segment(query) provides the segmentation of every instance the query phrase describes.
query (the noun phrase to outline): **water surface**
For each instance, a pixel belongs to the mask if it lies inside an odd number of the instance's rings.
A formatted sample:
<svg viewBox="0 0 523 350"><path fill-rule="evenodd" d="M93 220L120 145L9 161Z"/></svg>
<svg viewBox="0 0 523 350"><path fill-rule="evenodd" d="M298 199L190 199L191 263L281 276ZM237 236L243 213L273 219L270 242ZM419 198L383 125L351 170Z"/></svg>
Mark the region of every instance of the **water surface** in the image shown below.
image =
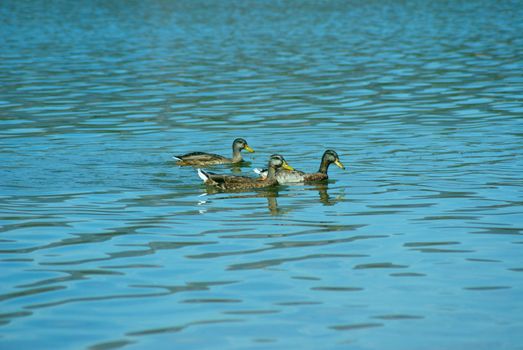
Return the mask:
<svg viewBox="0 0 523 350"><path fill-rule="evenodd" d="M0 5L0 154L0 348L5 349L313 349L520 349L523 342L523 245L523 102L523 7L520 2L470 1L464 2L262 1L34 2L2 1ZM270 190L221 193L206 190L192 167L177 167L170 156L191 151L212 151L228 156L233 138L245 137L257 153L244 155L248 162L239 167L214 167L212 171L250 175L253 167L265 166L270 153L281 153L295 169L314 171L325 148L336 149L347 171L332 167L328 184L283 186Z"/></svg>

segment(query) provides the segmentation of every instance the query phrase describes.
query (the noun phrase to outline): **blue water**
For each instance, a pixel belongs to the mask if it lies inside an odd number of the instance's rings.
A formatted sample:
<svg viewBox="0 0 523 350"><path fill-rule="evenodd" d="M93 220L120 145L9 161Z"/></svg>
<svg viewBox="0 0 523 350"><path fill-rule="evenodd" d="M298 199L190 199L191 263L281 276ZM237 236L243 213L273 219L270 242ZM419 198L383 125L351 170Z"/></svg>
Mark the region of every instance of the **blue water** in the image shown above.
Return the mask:
<svg viewBox="0 0 523 350"><path fill-rule="evenodd" d="M0 349L407 349L523 349L523 20L523 3L515 1L222 1L5 1L0 2L0 317ZM324 149L335 149L348 170L331 167L329 184L285 186L272 190L216 193L205 188L192 167L177 167L170 156L191 151L210 151L229 156L233 138L244 137L255 150L241 167L217 166L211 171L255 176L250 169L266 165L269 154L280 152L295 169L316 171Z"/></svg>

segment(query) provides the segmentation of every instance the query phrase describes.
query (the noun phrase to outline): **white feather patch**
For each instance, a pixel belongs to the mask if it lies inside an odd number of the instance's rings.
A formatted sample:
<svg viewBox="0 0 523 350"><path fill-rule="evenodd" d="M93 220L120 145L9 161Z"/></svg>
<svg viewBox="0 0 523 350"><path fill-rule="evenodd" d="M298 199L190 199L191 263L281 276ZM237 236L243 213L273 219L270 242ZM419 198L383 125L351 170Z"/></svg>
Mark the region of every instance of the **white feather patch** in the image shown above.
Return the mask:
<svg viewBox="0 0 523 350"><path fill-rule="evenodd" d="M209 177L204 171L199 168L197 170L198 176L202 179L204 183L209 179Z"/></svg>

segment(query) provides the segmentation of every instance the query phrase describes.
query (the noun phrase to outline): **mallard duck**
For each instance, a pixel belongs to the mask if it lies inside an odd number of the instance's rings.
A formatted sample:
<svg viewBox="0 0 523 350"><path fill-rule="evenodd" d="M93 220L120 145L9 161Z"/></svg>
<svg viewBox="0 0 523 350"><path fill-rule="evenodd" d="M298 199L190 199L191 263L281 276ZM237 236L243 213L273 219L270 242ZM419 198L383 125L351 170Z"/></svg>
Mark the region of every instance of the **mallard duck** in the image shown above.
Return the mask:
<svg viewBox="0 0 523 350"><path fill-rule="evenodd" d="M227 158L216 154L200 152L194 152L182 155L173 156L174 159L177 160L176 164L183 166L206 166L220 164L234 163L238 163L243 161L240 151L244 149L252 154L255 151L248 145L246 140L242 138L238 138L233 141L232 147L233 151L232 158Z"/></svg>
<svg viewBox="0 0 523 350"><path fill-rule="evenodd" d="M298 170L288 171L284 169L280 169L276 172L275 176L278 183L289 183L312 182L320 181L328 179L327 171L331 163L336 164L340 169L345 169L344 165L340 161L337 153L332 150L326 150L323 154L318 172L312 173L306 173ZM259 174L261 179L263 179L269 175L267 169L261 169L257 168L253 171Z"/></svg>
<svg viewBox="0 0 523 350"><path fill-rule="evenodd" d="M281 155L273 154L269 159L267 175L264 179L242 176L238 176L218 174L208 172L201 169L197 169L199 177L203 180L205 184L211 186L224 190L230 190L245 189L269 187L278 184L275 175L279 168L286 169L290 171L294 170L285 160Z"/></svg>

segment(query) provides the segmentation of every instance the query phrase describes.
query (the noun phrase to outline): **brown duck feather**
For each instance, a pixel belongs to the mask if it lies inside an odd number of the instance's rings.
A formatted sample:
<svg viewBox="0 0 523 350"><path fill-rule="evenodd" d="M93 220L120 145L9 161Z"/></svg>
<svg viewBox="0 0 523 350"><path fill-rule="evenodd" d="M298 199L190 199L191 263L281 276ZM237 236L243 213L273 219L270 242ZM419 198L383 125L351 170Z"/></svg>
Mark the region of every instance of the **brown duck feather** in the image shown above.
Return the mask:
<svg viewBox="0 0 523 350"><path fill-rule="evenodd" d="M221 156L216 154L201 152L192 152L184 155L174 156L174 158L178 160L176 164L184 166L187 165L195 165L199 166L232 163L232 159Z"/></svg>
<svg viewBox="0 0 523 350"><path fill-rule="evenodd" d="M268 187L277 185L278 183L275 177L276 169L283 168L290 170L294 169L289 166L283 157L279 155L272 155L269 162L269 167L268 176L264 179L230 175L218 174L207 172L201 169L198 169L198 175L204 182L207 185L224 190L252 189Z"/></svg>
<svg viewBox="0 0 523 350"><path fill-rule="evenodd" d="M176 164L182 166L209 166L213 165L222 164L238 163L243 161L243 159L240 152L245 149L247 151L251 153L255 151L247 144L246 140L241 138L236 138L233 142L232 146L233 154L232 158L228 158L217 154L212 153L200 152L193 152L182 155L172 156L177 161Z"/></svg>

